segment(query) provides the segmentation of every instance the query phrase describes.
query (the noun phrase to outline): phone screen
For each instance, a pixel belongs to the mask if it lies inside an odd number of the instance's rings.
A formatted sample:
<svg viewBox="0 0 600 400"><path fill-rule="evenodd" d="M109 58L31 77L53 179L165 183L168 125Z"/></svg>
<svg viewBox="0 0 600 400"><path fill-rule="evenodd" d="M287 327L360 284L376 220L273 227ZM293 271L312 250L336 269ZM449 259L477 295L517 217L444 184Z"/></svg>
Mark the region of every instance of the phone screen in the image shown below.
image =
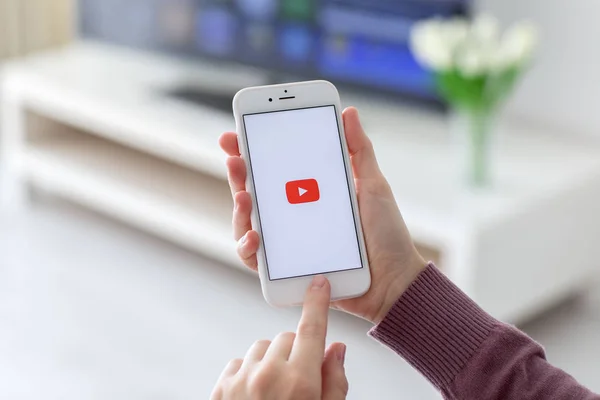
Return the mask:
<svg viewBox="0 0 600 400"><path fill-rule="evenodd" d="M275 280L362 268L362 262L344 161L335 105L243 115L260 223L262 228L262 240L265 251L269 280Z"/></svg>

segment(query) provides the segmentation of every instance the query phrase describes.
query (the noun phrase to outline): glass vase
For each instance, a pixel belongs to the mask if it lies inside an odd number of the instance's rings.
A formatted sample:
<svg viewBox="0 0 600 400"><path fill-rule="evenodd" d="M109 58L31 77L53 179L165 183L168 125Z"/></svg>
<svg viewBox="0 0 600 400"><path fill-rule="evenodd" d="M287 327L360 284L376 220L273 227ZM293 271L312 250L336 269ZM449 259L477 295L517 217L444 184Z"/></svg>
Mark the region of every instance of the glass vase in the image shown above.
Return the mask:
<svg viewBox="0 0 600 400"><path fill-rule="evenodd" d="M480 188L489 186L492 182L492 158L493 132L495 128L495 112L487 110L458 110L454 112L453 123L453 128L456 141L458 145L458 151L460 159L460 171L464 181L471 187Z"/></svg>

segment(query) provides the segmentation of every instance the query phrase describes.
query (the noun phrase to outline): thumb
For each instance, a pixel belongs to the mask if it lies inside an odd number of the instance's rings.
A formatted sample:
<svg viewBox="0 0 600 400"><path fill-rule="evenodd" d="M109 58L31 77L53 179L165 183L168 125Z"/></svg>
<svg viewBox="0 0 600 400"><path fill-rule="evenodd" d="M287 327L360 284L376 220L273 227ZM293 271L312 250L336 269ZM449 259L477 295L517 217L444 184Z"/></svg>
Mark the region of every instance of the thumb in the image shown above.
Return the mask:
<svg viewBox="0 0 600 400"><path fill-rule="evenodd" d="M343 118L345 134L347 143L352 160L352 166L355 179L366 179L378 176L380 172L371 141L363 130L357 109L353 107L349 107L343 111Z"/></svg>
<svg viewBox="0 0 600 400"><path fill-rule="evenodd" d="M322 368L322 400L342 400L346 399L349 386L345 372L344 365L346 349L346 345L339 343L334 343L326 350Z"/></svg>

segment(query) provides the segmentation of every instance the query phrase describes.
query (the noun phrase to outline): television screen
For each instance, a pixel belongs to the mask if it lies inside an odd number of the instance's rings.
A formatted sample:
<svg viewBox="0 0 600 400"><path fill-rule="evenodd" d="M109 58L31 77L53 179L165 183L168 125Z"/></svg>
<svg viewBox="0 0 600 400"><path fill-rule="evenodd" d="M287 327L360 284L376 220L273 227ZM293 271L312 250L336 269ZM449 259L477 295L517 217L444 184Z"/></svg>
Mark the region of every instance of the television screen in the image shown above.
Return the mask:
<svg viewBox="0 0 600 400"><path fill-rule="evenodd" d="M406 95L435 99L432 76L418 65L409 51L408 40L411 27L418 20L435 16L447 17L466 13L469 0L126 0L80 0L80 30L83 36L134 46L251 65L275 72L282 72L303 78L319 78Z"/></svg>

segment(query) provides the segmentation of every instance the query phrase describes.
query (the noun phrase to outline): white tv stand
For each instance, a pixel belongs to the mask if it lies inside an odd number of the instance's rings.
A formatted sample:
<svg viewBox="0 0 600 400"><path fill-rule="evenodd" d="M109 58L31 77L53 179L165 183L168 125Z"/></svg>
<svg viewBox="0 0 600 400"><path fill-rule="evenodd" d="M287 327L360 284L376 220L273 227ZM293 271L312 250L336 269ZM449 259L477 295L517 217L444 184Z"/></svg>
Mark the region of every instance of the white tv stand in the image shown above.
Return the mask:
<svg viewBox="0 0 600 400"><path fill-rule="evenodd" d="M67 48L41 54L7 65L3 71L0 156L2 174L0 194L4 209L17 210L27 205L29 185L66 198L239 268L231 233L231 203L222 154L216 142L221 132L235 129L232 116L163 96L161 92L190 80L219 87L224 78L233 85L261 83L250 71L226 75L216 67L205 67L155 55L92 43L77 43ZM432 112L395 106L372 99L356 98L342 94L345 103L358 106L376 148L378 159L390 182L413 237L424 253L435 260L447 275L495 316L517 323L579 289L600 266L600 154L599 149L550 136L538 130L519 125L503 124L498 149L496 184L489 190L469 191L458 183L451 143L444 117Z"/></svg>

